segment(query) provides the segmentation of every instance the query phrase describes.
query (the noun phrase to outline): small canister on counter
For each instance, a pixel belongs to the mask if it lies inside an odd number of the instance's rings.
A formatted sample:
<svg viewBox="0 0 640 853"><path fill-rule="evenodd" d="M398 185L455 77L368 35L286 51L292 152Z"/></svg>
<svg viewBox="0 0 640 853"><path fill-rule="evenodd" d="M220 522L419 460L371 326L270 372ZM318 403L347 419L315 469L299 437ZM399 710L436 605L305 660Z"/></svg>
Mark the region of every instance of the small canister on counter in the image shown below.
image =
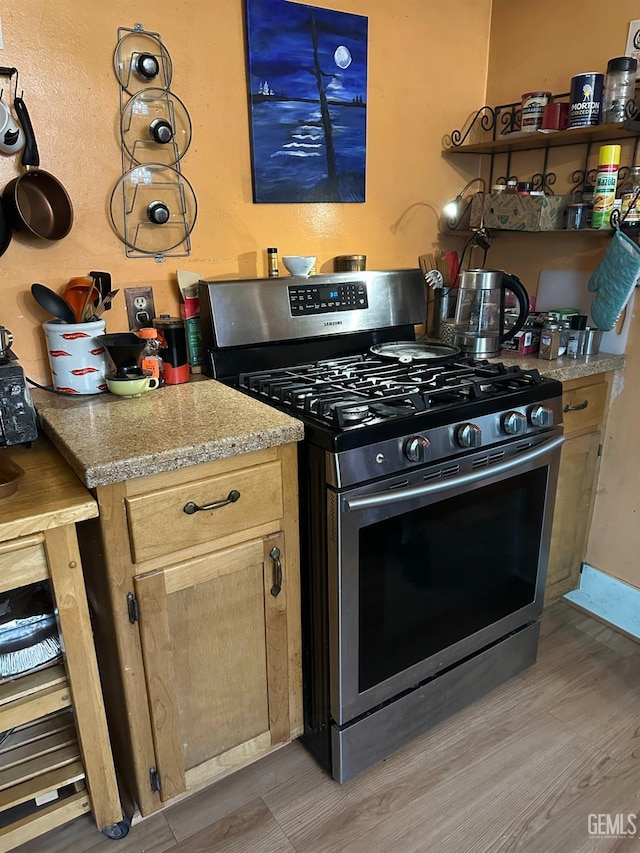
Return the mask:
<svg viewBox="0 0 640 853"><path fill-rule="evenodd" d="M186 336L184 321L180 318L164 316L153 320L153 326L157 329L161 344L160 355L163 362L163 378L166 385L180 384L188 381L190 372L187 355Z"/></svg>
<svg viewBox="0 0 640 853"><path fill-rule="evenodd" d="M588 319L587 315L575 314L569 318L570 328L568 331L567 350L567 356L570 358L578 358L582 356L584 345L586 324Z"/></svg>
<svg viewBox="0 0 640 853"><path fill-rule="evenodd" d="M552 93L548 91L525 92L522 97L521 130L527 132L536 132L542 125L542 120L544 109L552 96Z"/></svg>
<svg viewBox="0 0 640 853"><path fill-rule="evenodd" d="M600 120L602 97L604 81L604 74L595 72L588 72L572 76L569 106L569 128L584 127L597 125Z"/></svg>
<svg viewBox="0 0 640 853"><path fill-rule="evenodd" d="M540 338L540 345L538 353L538 357L544 359L553 360L565 354L567 349L568 331L561 323L550 320L546 320Z"/></svg>
<svg viewBox="0 0 640 853"><path fill-rule="evenodd" d="M335 272L356 271L364 271L366 268L366 255L360 254L353 254L351 255L346 255L336 256L335 261Z"/></svg>

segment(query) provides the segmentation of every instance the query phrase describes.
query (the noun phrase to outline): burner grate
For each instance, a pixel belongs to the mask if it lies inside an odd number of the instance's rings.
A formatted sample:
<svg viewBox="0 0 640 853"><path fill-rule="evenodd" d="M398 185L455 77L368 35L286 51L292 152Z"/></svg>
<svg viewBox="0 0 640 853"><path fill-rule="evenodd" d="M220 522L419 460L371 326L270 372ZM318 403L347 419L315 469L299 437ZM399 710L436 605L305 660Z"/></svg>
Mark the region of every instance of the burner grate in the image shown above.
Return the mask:
<svg viewBox="0 0 640 853"><path fill-rule="evenodd" d="M458 358L447 363L435 365L417 362L406 364L384 360L364 353L282 368L241 374L238 379L240 387L301 412L312 419L343 429L352 426L400 417L406 417L419 412L462 405L471 401L498 398L543 382L537 369L523 370L518 367L467 358Z"/></svg>

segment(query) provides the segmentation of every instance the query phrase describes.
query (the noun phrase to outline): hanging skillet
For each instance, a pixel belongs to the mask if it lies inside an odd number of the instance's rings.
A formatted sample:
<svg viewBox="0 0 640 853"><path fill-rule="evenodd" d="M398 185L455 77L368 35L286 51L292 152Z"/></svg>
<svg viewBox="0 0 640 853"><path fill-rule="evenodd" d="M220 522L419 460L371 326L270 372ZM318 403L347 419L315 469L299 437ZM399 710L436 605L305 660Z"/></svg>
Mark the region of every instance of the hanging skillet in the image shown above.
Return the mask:
<svg viewBox="0 0 640 853"><path fill-rule="evenodd" d="M412 341L402 341L379 344L370 347L370 352L381 358L395 361L401 364L427 363L435 365L447 362L459 355L461 351L458 347Z"/></svg>
<svg viewBox="0 0 640 853"><path fill-rule="evenodd" d="M16 230L29 232L36 237L51 240L59 240L67 236L73 224L73 210L70 198L63 185L51 174L39 168L39 154L31 121L25 104L22 98L16 97L14 102L15 110L25 135L25 145L21 161L25 170L23 174L9 182L5 189L2 197L4 212L9 224Z"/></svg>

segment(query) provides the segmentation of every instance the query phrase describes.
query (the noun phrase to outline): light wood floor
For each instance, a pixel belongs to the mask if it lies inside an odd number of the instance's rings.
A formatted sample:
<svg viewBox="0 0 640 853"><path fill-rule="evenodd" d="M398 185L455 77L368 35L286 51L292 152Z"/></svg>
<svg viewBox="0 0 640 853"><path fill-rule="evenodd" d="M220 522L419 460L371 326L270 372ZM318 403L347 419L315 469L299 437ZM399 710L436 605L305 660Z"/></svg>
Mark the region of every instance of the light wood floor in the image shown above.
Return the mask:
<svg viewBox="0 0 640 853"><path fill-rule="evenodd" d="M19 849L19 853L165 853L412 853L511 853L515 851L558 853L640 851L640 645L560 601L545 612L539 662L521 676L428 733L386 761L342 787L333 782L296 743L134 826L124 841L110 841L96 831L88 815ZM638 815L636 838L597 838L589 835L589 814Z"/></svg>

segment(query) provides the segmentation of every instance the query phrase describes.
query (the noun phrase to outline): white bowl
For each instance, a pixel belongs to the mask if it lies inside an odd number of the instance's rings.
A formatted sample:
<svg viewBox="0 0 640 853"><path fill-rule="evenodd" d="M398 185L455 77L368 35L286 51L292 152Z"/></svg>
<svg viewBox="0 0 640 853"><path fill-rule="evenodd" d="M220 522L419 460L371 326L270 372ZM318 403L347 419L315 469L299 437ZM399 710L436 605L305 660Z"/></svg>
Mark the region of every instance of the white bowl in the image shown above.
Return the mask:
<svg viewBox="0 0 640 853"><path fill-rule="evenodd" d="M283 256L282 259L284 265L292 276L307 276L317 260L315 256Z"/></svg>

